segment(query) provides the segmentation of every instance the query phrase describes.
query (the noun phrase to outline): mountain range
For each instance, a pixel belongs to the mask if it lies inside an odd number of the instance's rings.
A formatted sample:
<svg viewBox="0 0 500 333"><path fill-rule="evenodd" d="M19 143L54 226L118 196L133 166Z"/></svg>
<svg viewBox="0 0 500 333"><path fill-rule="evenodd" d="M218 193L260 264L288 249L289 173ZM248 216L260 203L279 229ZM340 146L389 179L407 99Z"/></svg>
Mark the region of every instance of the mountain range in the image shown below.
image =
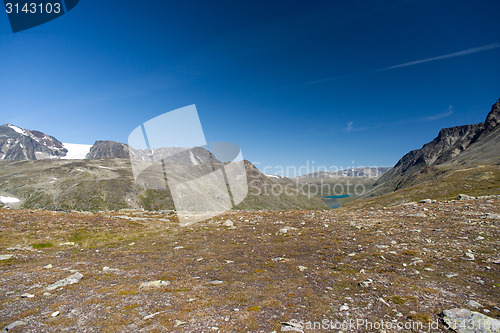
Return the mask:
<svg viewBox="0 0 500 333"><path fill-rule="evenodd" d="M500 193L500 99L492 107L483 123L441 129L436 138L419 149L411 151L405 155L391 168L359 168L332 172L322 171L295 178L290 178L264 175L247 160L244 165L248 180L254 185L247 198L237 208L254 209L326 208L320 196L336 194L332 190L337 184L349 193L358 183L368 188L367 193L346 199L348 206L379 205L397 205L426 197L441 198L451 198L460 193L480 195ZM112 141L96 141L93 146L63 143L51 136L38 131L23 129L12 124L0 125L0 195L14 195L20 199L23 207L34 208L100 210L128 208L173 209L170 192L149 189L145 186L135 183L129 158L138 161L162 161L200 171L199 165L223 165L207 150L200 147L192 149L177 147L154 149L134 149L123 143ZM267 190L274 186L293 188L291 192L274 195ZM319 187L321 192L310 194Z"/></svg>
<svg viewBox="0 0 500 333"><path fill-rule="evenodd" d="M441 129L436 138L419 149L411 151L402 157L397 164L380 177L366 195L362 196L357 205L366 204L372 205L377 202L387 205L401 204L424 197L433 196L437 198L452 198L461 193L468 193L476 195L499 194L500 189L500 98L492 107L484 122Z"/></svg>
<svg viewBox="0 0 500 333"><path fill-rule="evenodd" d="M221 168L224 164L216 159L212 153L201 147L189 149L178 147L171 147L155 149L134 149L123 143L112 141L96 141L93 146L62 143L53 137L37 131L26 130L11 124L0 126L0 196L14 202L19 201L15 206L26 208L41 208L55 210L82 210L87 211L127 209L170 210L175 208L169 188L151 186L159 180L151 178L146 169L138 178L133 175L131 161L162 161L170 168L178 170L179 181L195 179ZM318 197L310 196L297 189L285 178L264 176L251 162L244 161L243 166L248 180L248 196L234 209L262 209L266 210L297 209L325 209L329 208ZM284 188L288 189L279 193L272 192L271 188ZM192 200L196 200L200 193L194 188Z"/></svg>

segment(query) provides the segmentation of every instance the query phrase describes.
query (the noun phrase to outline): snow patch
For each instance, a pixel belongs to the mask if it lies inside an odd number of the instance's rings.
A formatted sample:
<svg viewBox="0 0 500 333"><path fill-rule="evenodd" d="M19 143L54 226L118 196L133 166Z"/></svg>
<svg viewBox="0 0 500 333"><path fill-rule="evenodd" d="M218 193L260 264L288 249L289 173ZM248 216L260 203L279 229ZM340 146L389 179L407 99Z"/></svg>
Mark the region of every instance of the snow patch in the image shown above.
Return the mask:
<svg viewBox="0 0 500 333"><path fill-rule="evenodd" d="M267 177L272 178L278 178L278 179L282 177L275 175L266 175Z"/></svg>
<svg viewBox="0 0 500 333"><path fill-rule="evenodd" d="M52 155L51 155L45 152L35 152L35 157L36 155L37 160L52 159L57 159L60 157Z"/></svg>
<svg viewBox="0 0 500 333"><path fill-rule="evenodd" d="M9 127L15 131L16 132L23 135L27 135L27 133L22 129L16 126L9 124L8 127Z"/></svg>
<svg viewBox="0 0 500 333"><path fill-rule="evenodd" d="M10 197L0 196L0 201L4 203L4 204L15 203L19 203L20 201L19 199L14 197Z"/></svg>
<svg viewBox="0 0 500 333"><path fill-rule="evenodd" d="M191 151L189 151L190 157L190 159L193 164L194 165L198 165L200 164L196 159L194 155Z"/></svg>
<svg viewBox="0 0 500 333"><path fill-rule="evenodd" d="M67 149L68 153L64 156L60 158L64 159L85 159L86 156L89 152L92 145L80 144L63 143L63 147Z"/></svg>

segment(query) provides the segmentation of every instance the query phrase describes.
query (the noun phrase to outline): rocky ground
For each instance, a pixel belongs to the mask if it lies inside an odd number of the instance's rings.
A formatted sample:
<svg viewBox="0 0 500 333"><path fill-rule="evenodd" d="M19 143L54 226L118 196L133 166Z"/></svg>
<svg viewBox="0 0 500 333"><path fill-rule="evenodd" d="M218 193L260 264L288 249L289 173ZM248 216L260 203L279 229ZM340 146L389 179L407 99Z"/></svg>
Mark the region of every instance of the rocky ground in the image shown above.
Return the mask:
<svg viewBox="0 0 500 333"><path fill-rule="evenodd" d="M329 211L296 210L292 211L233 211L201 223L183 227L179 226L174 215L168 213L133 211L87 214L83 213L0 209L0 329L8 326L14 332L259 332L301 331L296 323L302 323L303 332L448 332L441 318L443 310L458 308L470 309L498 319L500 312L500 197L486 197L479 199L417 203L382 209L349 209ZM358 327L338 327L349 320L361 323ZM406 325L401 331L391 326L390 322ZM323 329L310 326L321 321Z"/></svg>

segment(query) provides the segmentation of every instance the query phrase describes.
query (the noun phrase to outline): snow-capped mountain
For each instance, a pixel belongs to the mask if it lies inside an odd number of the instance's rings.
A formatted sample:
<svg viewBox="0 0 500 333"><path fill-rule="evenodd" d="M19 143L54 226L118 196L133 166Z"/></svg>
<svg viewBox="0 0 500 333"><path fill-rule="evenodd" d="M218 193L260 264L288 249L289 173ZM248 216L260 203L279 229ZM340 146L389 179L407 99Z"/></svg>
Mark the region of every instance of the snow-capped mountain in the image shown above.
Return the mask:
<svg viewBox="0 0 500 333"><path fill-rule="evenodd" d="M26 130L11 124L8 124L0 126L0 160L33 160L59 158L67 155L68 151L62 143L55 138L38 131L32 130Z"/></svg>
<svg viewBox="0 0 500 333"><path fill-rule="evenodd" d="M85 159L128 158L131 154L137 161L153 160L157 161L164 160L179 164L197 165L208 162L216 162L215 157L208 151L200 147L191 149L176 147L169 147L157 149L148 149L138 150L131 148L126 144L112 141L97 141L92 145L67 143L63 143L51 136L38 131L24 129L11 124L0 125L0 160L31 160L54 159L70 159L81 160Z"/></svg>

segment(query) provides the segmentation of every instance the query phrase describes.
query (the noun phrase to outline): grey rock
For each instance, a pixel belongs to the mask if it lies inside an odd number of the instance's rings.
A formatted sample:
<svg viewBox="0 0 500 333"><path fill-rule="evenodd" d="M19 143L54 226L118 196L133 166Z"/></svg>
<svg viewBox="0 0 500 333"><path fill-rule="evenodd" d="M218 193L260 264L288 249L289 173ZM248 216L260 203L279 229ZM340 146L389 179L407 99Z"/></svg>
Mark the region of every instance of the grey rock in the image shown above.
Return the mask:
<svg viewBox="0 0 500 333"><path fill-rule="evenodd" d="M27 246L17 245L13 247L9 247L6 249L10 251L19 250L31 251L35 250L30 246Z"/></svg>
<svg viewBox="0 0 500 333"><path fill-rule="evenodd" d="M207 282L208 283L206 284L217 285L223 284L223 281L218 280L215 280Z"/></svg>
<svg viewBox="0 0 500 333"><path fill-rule="evenodd" d="M274 257L276 258L272 258L273 261L278 262L283 262L287 260L283 257Z"/></svg>
<svg viewBox="0 0 500 333"><path fill-rule="evenodd" d="M422 213L416 213L414 214L408 214L408 216L413 217L426 217L426 214Z"/></svg>
<svg viewBox="0 0 500 333"><path fill-rule="evenodd" d="M12 258L13 256L12 254L8 254L6 255L0 255L0 260L8 260Z"/></svg>
<svg viewBox="0 0 500 333"><path fill-rule="evenodd" d="M348 311L349 309L348 305L346 304L342 305L339 309L339 311Z"/></svg>
<svg viewBox="0 0 500 333"><path fill-rule="evenodd" d="M27 325L27 323L23 321L15 321L4 328L4 332L7 332L17 327Z"/></svg>
<svg viewBox="0 0 500 333"><path fill-rule="evenodd" d="M378 297L378 301L380 301L380 302L388 307L391 307L389 303L387 303L384 299L380 297L379 299Z"/></svg>
<svg viewBox="0 0 500 333"><path fill-rule="evenodd" d="M288 227L281 228L278 232L278 234L286 234L289 232L287 231L295 230L298 228L292 227L286 226Z"/></svg>
<svg viewBox="0 0 500 333"><path fill-rule="evenodd" d="M475 260L475 255L471 252L466 252L465 254L465 258L463 259L468 260Z"/></svg>
<svg viewBox="0 0 500 333"><path fill-rule="evenodd" d="M80 281L83 277L82 273L77 272L64 279L58 281L46 287L46 290L52 290L56 289L60 287L63 287L67 285L74 284Z"/></svg>
<svg viewBox="0 0 500 333"><path fill-rule="evenodd" d="M365 281L363 281L359 283L359 285L366 288L373 284L373 280L372 279L368 279Z"/></svg>
<svg viewBox="0 0 500 333"><path fill-rule="evenodd" d="M176 319L174 325L174 327L177 327L186 323L186 322L178 320L179 319Z"/></svg>
<svg viewBox="0 0 500 333"><path fill-rule="evenodd" d="M302 327L300 324L292 322L281 322L281 331L284 332L299 332L303 333Z"/></svg>
<svg viewBox="0 0 500 333"><path fill-rule="evenodd" d="M471 300L465 305L475 308L482 308L483 306L479 303L473 300Z"/></svg>
<svg viewBox="0 0 500 333"><path fill-rule="evenodd" d="M32 294L26 293L23 294L19 297L24 298L32 298L36 297Z"/></svg>
<svg viewBox="0 0 500 333"><path fill-rule="evenodd" d="M170 281L156 280L157 281L153 281L141 283L140 287L143 288L149 288L153 287L155 288L167 286L170 284Z"/></svg>
<svg viewBox="0 0 500 333"><path fill-rule="evenodd" d="M420 203L428 204L432 203L432 199L424 199L417 202Z"/></svg>
<svg viewBox="0 0 500 333"><path fill-rule="evenodd" d="M500 333L500 320L494 319L480 313L464 309L454 308L456 309L444 310L443 313L443 320L450 328L459 333Z"/></svg>
<svg viewBox="0 0 500 333"><path fill-rule="evenodd" d="M164 312L165 311L160 311L146 316L142 319L144 320L148 320L159 314Z"/></svg>
<svg viewBox="0 0 500 333"><path fill-rule="evenodd" d="M222 225L225 227L233 227L234 225L234 224L231 220L228 220L224 221Z"/></svg>
<svg viewBox="0 0 500 333"><path fill-rule="evenodd" d="M457 196L457 200L471 200L476 198L474 197L463 194L460 194Z"/></svg>

